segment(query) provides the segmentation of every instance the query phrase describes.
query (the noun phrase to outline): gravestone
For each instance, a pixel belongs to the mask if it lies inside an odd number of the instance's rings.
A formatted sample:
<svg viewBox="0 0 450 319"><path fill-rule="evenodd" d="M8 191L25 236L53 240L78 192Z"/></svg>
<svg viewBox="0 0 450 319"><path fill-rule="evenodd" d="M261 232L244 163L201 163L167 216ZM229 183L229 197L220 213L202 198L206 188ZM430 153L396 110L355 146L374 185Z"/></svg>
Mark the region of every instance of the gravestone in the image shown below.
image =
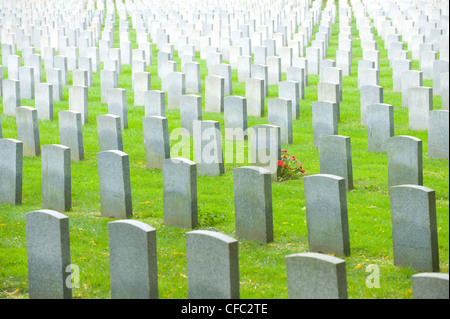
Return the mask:
<svg viewBox="0 0 450 319"><path fill-rule="evenodd" d="M409 89L412 88L417 87L421 87L423 82L422 81L422 73L421 71L413 70L410 70L403 72L401 76L402 98L402 106L409 107L409 101L408 103L409 95Z"/></svg>
<svg viewBox="0 0 450 319"><path fill-rule="evenodd" d="M172 72L167 75L167 105L169 109L180 109L181 96L185 94L185 74L180 72Z"/></svg>
<svg viewBox="0 0 450 319"><path fill-rule="evenodd" d="M347 299L347 284L345 260L341 259L337 257L313 252L307 252L305 253L296 253L286 256L286 269L288 292L289 299Z"/></svg>
<svg viewBox="0 0 450 319"><path fill-rule="evenodd" d="M291 81L298 82L299 90L299 99L305 99L305 69L299 67L293 66L289 67L288 66L286 73L286 77L287 81Z"/></svg>
<svg viewBox="0 0 450 319"><path fill-rule="evenodd" d="M367 107L370 105L379 104L383 103L383 87L376 85L365 85L360 88L360 107L361 125L366 126L367 124Z"/></svg>
<svg viewBox="0 0 450 319"><path fill-rule="evenodd" d="M119 87L118 78L118 72L117 72L113 70L106 69L104 69L100 71L100 75L101 97L101 103L107 103L108 101L108 90L110 89Z"/></svg>
<svg viewBox="0 0 450 319"><path fill-rule="evenodd" d="M224 86L225 82L223 77L212 75L207 75L205 78L205 111L208 112L219 113L223 113L224 103Z"/></svg>
<svg viewBox="0 0 450 319"><path fill-rule="evenodd" d="M58 101L62 100L63 96L63 85L62 70L54 68L50 68L52 69L46 69L46 77L47 83L52 84L53 101Z"/></svg>
<svg viewBox="0 0 450 319"><path fill-rule="evenodd" d="M433 99L432 88L428 87L413 87L408 90L408 125L409 129L414 130L427 130L428 128L429 113L433 108Z"/></svg>
<svg viewBox="0 0 450 319"><path fill-rule="evenodd" d="M283 81L279 82L278 87L278 94L279 98L286 99L290 100L291 102L292 115L292 119L296 119L300 117L300 86L298 82L287 80L288 81Z"/></svg>
<svg viewBox="0 0 450 319"><path fill-rule="evenodd" d="M180 127L186 130L192 138L193 134L193 122L202 120L202 97L198 95L182 95L180 103Z"/></svg>
<svg viewBox="0 0 450 319"><path fill-rule="evenodd" d="M67 284L66 277L71 274L70 240L69 229L69 218L65 215L53 210L42 209L40 210L29 212L25 214L26 233L26 242L29 291L29 295L31 299L72 299L72 287Z"/></svg>
<svg viewBox="0 0 450 319"><path fill-rule="evenodd" d="M251 74L253 78L255 78L262 79L264 82L264 86L265 96L268 96L268 67L265 65L261 65L253 64L251 67Z"/></svg>
<svg viewBox="0 0 450 319"><path fill-rule="evenodd" d="M185 73L185 77L186 93L192 93L199 94L202 92L201 85L201 79L200 64L197 62L189 62L184 64L182 68L184 73Z"/></svg>
<svg viewBox="0 0 450 319"><path fill-rule="evenodd" d="M53 85L46 83L35 83L35 107L37 111L38 119L43 120L53 120Z"/></svg>
<svg viewBox="0 0 450 319"><path fill-rule="evenodd" d="M434 110L430 112L429 116L428 133L428 157L433 158L440 158L449 159L449 110Z"/></svg>
<svg viewBox="0 0 450 319"><path fill-rule="evenodd" d="M38 123L37 110L31 107L27 106L22 106L16 108L16 123L18 140L23 141L23 156L29 156L34 157L40 155L40 143Z"/></svg>
<svg viewBox="0 0 450 319"><path fill-rule="evenodd" d="M88 82L88 71L86 70L76 69L72 71L72 85L75 86L85 86L87 87L89 83Z"/></svg>
<svg viewBox="0 0 450 319"><path fill-rule="evenodd" d="M65 111L58 112L59 124L60 144L70 147L70 151L71 159L76 162L84 159L84 151L82 129L82 124L81 113L69 110Z"/></svg>
<svg viewBox="0 0 450 319"><path fill-rule="evenodd" d="M3 79L2 85L3 101L3 114L11 116L16 116L16 108L20 107L21 103L20 102L20 82L17 80Z"/></svg>
<svg viewBox="0 0 450 319"><path fill-rule="evenodd" d="M97 153L98 176L99 180L100 192L101 211L102 217L122 218L130 218L132 215L132 207L129 162L129 155L123 152L116 150L110 150Z"/></svg>
<svg viewBox="0 0 450 319"><path fill-rule="evenodd" d="M267 124L251 126L249 129L250 144L249 153L250 162L252 166L258 166L266 169L270 171L273 180L277 180L278 161L281 160L281 140L280 127L278 126Z"/></svg>
<svg viewBox="0 0 450 319"><path fill-rule="evenodd" d="M34 69L31 67L26 66L22 66L18 68L18 79L20 83L20 98L23 99L33 99L34 97L35 90Z"/></svg>
<svg viewBox="0 0 450 319"><path fill-rule="evenodd" d="M256 78L252 78L248 77L245 82L245 97L247 101L247 114L250 116L255 116L260 117L264 116L265 96L264 85L264 80Z"/></svg>
<svg viewBox="0 0 450 319"><path fill-rule="evenodd" d="M55 144L51 144L42 146L41 164L42 168L42 207L45 209L49 209L61 212L70 210L72 202L71 191L71 149L67 146Z"/></svg>
<svg viewBox="0 0 450 319"><path fill-rule="evenodd" d="M313 138L313 146L318 148L319 139L324 136L333 135L338 135L338 104L326 101L317 101L312 103L312 116Z"/></svg>
<svg viewBox="0 0 450 319"><path fill-rule="evenodd" d="M23 142L15 139L4 138L0 138L0 203L15 205L20 205L22 202L22 187L23 165Z"/></svg>
<svg viewBox="0 0 450 319"><path fill-rule="evenodd" d="M272 56L268 55L266 59L268 70L268 84L271 85L277 85L281 80L281 59L277 56Z"/></svg>
<svg viewBox="0 0 450 319"><path fill-rule="evenodd" d="M389 138L394 136L394 113L393 106L388 104L379 103L375 104L369 105L367 107L366 121L367 119L367 144L369 152L380 152L384 153L387 152L387 147Z"/></svg>
<svg viewBox="0 0 450 319"><path fill-rule="evenodd" d="M352 167L351 144L350 136L330 135L328 136L320 137L318 145L319 154L320 174L329 174L339 176L345 178L346 189L348 191L353 189L353 172Z"/></svg>
<svg viewBox="0 0 450 319"><path fill-rule="evenodd" d="M303 177L304 187L309 250L313 252L327 253L328 254L332 253L339 256L350 256L350 247L347 212L346 187L344 178L335 175L327 174L317 174Z"/></svg>
<svg viewBox="0 0 450 319"><path fill-rule="evenodd" d="M238 241L224 234L207 230L194 230L186 233L186 256L188 299L238 299L240 295L239 292L239 268Z"/></svg>
<svg viewBox="0 0 450 319"><path fill-rule="evenodd" d="M371 68L362 68L362 69L358 71L358 88L360 88L367 85L378 86L379 84L380 71L379 69Z"/></svg>
<svg viewBox="0 0 450 319"><path fill-rule="evenodd" d="M226 140L232 140L237 139L242 140L247 139L247 103L246 98L239 96L228 96L224 98L224 115L225 137Z"/></svg>
<svg viewBox="0 0 450 319"><path fill-rule="evenodd" d="M127 100L126 95L126 90L122 88L113 88L108 90L108 114L115 115L120 117L121 129L122 131L128 128Z"/></svg>
<svg viewBox="0 0 450 319"><path fill-rule="evenodd" d="M273 241L272 195L271 184L271 172L261 167L249 166L244 166L233 169L233 180L236 236L265 243Z"/></svg>
<svg viewBox="0 0 450 319"><path fill-rule="evenodd" d="M280 140L282 144L293 144L292 124L292 120L293 116L292 111L292 101L288 99L278 98L274 98L272 99L268 99L268 123L280 127Z"/></svg>
<svg viewBox="0 0 450 319"><path fill-rule="evenodd" d="M151 88L151 76L150 72L136 72L133 77L134 89L134 105L137 106L144 106L145 102L145 92L149 91Z"/></svg>
<svg viewBox="0 0 450 319"><path fill-rule="evenodd" d="M219 122L217 121L195 121L193 124L193 135L195 154L195 160L197 164L197 173L200 175L217 176L224 173L224 165L222 149L222 143Z"/></svg>
<svg viewBox="0 0 450 319"><path fill-rule="evenodd" d="M389 139L387 144L388 162L388 183L389 187L406 184L421 185L423 184L422 151L422 140L411 136L401 135L399 136L394 136Z"/></svg>
<svg viewBox="0 0 450 319"><path fill-rule="evenodd" d="M168 127L168 123L167 118L160 116L149 116L142 119L143 126L144 142L146 163L146 167L151 168L155 168L162 169L163 160L170 157L170 148Z"/></svg>
<svg viewBox="0 0 450 319"><path fill-rule="evenodd" d="M88 124L88 88L83 86L69 86L69 110L75 111L81 113L82 117L82 125Z"/></svg>
<svg viewBox="0 0 450 319"><path fill-rule="evenodd" d="M144 94L144 99L145 115L146 117L151 116L165 116L165 93L164 91L156 90L149 90L151 91L146 91Z"/></svg>
<svg viewBox="0 0 450 319"><path fill-rule="evenodd" d="M152 227L142 222L134 220L119 220L108 223L109 253L111 296L112 299L158 299L157 251L156 244L156 230Z"/></svg>
<svg viewBox="0 0 450 319"><path fill-rule="evenodd" d="M442 273L424 272L415 274L411 277L412 287L412 299L427 299L431 300L442 299L449 299L449 273Z"/></svg>
<svg viewBox="0 0 450 319"><path fill-rule="evenodd" d="M410 267L417 271L435 272L439 272L439 263L438 240L436 218L436 212L435 191L427 187L416 185L408 185L407 184L394 186L389 188L391 211L392 233L394 260L394 265L398 267Z"/></svg>
<svg viewBox="0 0 450 319"><path fill-rule="evenodd" d="M393 91L396 92L401 92L402 90L402 73L404 72L412 69L412 64L411 60L394 60L392 63L392 69L393 87Z"/></svg>
<svg viewBox="0 0 450 319"><path fill-rule="evenodd" d="M449 110L449 94L450 90L449 85L449 72L444 72L446 73L441 73L440 77L441 95L441 106L443 110Z"/></svg>
<svg viewBox="0 0 450 319"><path fill-rule="evenodd" d="M163 161L163 183L164 217L164 223L168 225L184 228L194 228L197 224L197 170L196 163L184 158L168 158Z"/></svg>
<svg viewBox="0 0 450 319"><path fill-rule="evenodd" d="M120 117L116 115L106 114L97 117L97 128L98 136L99 152L110 150L116 150L123 151L123 145L121 125Z"/></svg>

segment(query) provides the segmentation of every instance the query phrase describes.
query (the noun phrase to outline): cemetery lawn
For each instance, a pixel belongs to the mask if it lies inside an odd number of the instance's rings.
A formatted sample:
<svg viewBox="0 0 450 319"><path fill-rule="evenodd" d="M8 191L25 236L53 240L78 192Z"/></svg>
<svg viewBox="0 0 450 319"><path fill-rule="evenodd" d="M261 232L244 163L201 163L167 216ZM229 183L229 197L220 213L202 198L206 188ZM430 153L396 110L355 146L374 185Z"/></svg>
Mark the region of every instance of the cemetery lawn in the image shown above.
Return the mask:
<svg viewBox="0 0 450 319"><path fill-rule="evenodd" d="M411 276L418 272L411 269L394 267L390 209L388 189L387 153L368 153L366 127L360 125L360 97L357 85L357 65L362 56L359 36L353 19L353 56L351 77L343 77L343 100L340 105L339 135L351 137L354 189L347 193L351 256L341 258L346 260L348 297L353 299L412 298ZM225 174L218 177L198 176L198 229L218 231L239 240L240 298L273 299L284 299L288 297L287 292L285 257L291 253L308 252L308 246L303 185L302 179L272 183L274 241L268 244L237 238L234 229L233 168L249 164L246 156L245 163L225 163ZM113 220L101 217L96 155L98 151L96 117L107 113L107 105L100 102L100 73L93 73L94 86L89 88L89 123L83 126L85 161L71 163L72 183L72 209L64 214L69 215L71 262L79 268L79 285L73 289L73 298L110 298L108 232L107 223ZM123 131L123 151L129 155L132 194L133 218L157 229L157 245L159 298L187 298L187 284L185 242L185 233L191 230L167 226L163 222L162 170L146 168L142 127L144 106L134 106L131 78L131 66L123 65L118 86L127 90L129 128ZM28 283L25 226L25 213L42 208L41 187L41 158L24 157L23 166L23 204L18 206L0 204L0 298L28 298ZM435 190L440 272L449 272L449 160L428 158L427 131L409 131L407 109L401 106L401 93L392 92L392 74L382 39L376 35L381 61L380 84L384 89L384 103L394 105L395 135L409 135L423 140L423 185ZM318 76L309 75L309 84L305 90L305 99L300 101L300 118L293 121L293 144L281 146L300 159L307 175L320 174L318 151L312 144L311 105L317 98ZM54 121L39 121L40 144L59 144L58 112L68 109L68 87L64 86L62 102L54 102ZM17 138L15 118L0 114L3 138ZM248 126L267 123L267 99L272 98L278 97L277 86L271 85L266 101L266 115L261 118L248 116ZM161 85L157 75L157 49L153 44L153 65L147 67L152 74L151 90L159 90ZM328 59L335 59L339 27L338 20L333 26L333 33L328 50ZM170 132L180 125L179 110L166 110ZM233 70L233 95L245 96L244 83L237 83L237 71ZM207 74L205 61L200 59L197 52L196 61L201 63L202 99L204 104L204 79ZM223 133L223 114L203 113L203 120L218 120ZM433 109L441 109L440 96L433 96ZM137 48L134 29L130 28L132 47ZM119 47L118 21L116 25L115 47ZM34 106L34 100L22 100L21 105ZM180 61L175 50L174 59L180 72ZM424 86L431 86L431 81L424 80ZM7 70L3 67L3 77L7 79ZM418 69L417 63L413 62L413 69ZM70 85L72 71L68 73ZM172 147L178 140L171 140ZM0 112L4 108L1 99Z"/></svg>

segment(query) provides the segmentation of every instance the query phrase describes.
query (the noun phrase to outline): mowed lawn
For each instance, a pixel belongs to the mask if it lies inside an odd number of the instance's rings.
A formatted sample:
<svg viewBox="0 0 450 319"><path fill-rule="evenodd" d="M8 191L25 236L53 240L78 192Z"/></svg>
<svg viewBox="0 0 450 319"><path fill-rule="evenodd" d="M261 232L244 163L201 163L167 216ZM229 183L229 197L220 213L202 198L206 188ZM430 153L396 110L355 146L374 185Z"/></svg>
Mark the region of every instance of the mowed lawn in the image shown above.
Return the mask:
<svg viewBox="0 0 450 319"><path fill-rule="evenodd" d="M357 86L357 66L362 57L359 35L353 18L353 55L351 76L343 77L343 100L340 105L339 135L349 136L351 141L354 187L347 195L351 255L345 258L347 273L348 297L355 299L396 298L412 298L411 276L418 271L394 266L388 185L387 154L367 152L367 128L360 125L360 95ZM199 229L213 230L239 239L240 298L283 299L288 298L287 291L285 257L290 254L308 251L303 179L272 183L274 242L264 244L236 237L234 223L233 168L250 164L246 157L244 163L225 163L225 174L217 177L198 176L197 185ZM80 270L79 285L73 289L73 298L110 298L108 231L107 223L115 219L101 218L97 162L98 147L96 117L107 113L107 105L100 102L100 73L93 73L94 86L89 88L89 123L83 126L85 161L71 163L72 181L72 209L66 213L69 217L71 254L71 261ZM162 170L146 168L142 124L144 106L134 106L130 65L123 65L118 85L127 90L129 128L123 131L124 152L129 155L132 194L133 218L157 228L159 298L187 298L187 285L185 235L190 230L167 226L163 221ZM23 204L18 206L0 204L0 298L28 298L28 285L25 216L27 212L42 208L41 175L41 158L25 157L23 161ZM409 135L423 140L423 185L435 190L440 272L449 273L449 160L428 158L428 135L426 131L412 131L408 129L408 109L401 106L401 93L392 92L392 74L383 41L373 29L380 53L380 84L384 90L384 103L394 105L395 135ZM291 155L297 155L308 175L320 173L318 150L313 147L311 105L317 98L318 75L310 75L304 99L300 101L300 118L293 121L293 144L281 146ZM64 86L62 101L54 102L54 121L39 121L40 144L59 144L58 112L68 109L68 87ZM15 118L0 114L3 138L17 138ZM157 75L157 47L153 45L153 64L146 68L151 74L151 90L161 90L161 83ZM259 118L248 116L248 126L267 123L267 99L279 97L277 85L271 85L266 100L266 116ZM334 60L338 45L339 21L333 25L333 36L330 41L327 58ZM170 132L180 126L179 110L166 110ZM245 84L237 82L237 71L233 70L233 95L245 96ZM202 98L204 108L204 80L207 73L206 63L197 52L196 61L201 64ZM219 121L223 137L224 129L223 115L203 112L203 119ZM132 47L137 48L135 31L129 18ZM433 109L441 109L440 96L433 96ZM118 18L116 14L115 47L119 47ZM374 268L378 269L379 285L374 285ZM177 71L181 71L180 60L175 50L174 59L177 63ZM34 106L34 100L21 100L22 105ZM424 80L424 86L432 86L432 81ZM3 77L7 79L7 69L3 66ZM418 62L413 60L413 69L418 69ZM71 82L72 72L69 72L69 86ZM0 112L4 108L0 99ZM173 139L172 146L179 140Z"/></svg>

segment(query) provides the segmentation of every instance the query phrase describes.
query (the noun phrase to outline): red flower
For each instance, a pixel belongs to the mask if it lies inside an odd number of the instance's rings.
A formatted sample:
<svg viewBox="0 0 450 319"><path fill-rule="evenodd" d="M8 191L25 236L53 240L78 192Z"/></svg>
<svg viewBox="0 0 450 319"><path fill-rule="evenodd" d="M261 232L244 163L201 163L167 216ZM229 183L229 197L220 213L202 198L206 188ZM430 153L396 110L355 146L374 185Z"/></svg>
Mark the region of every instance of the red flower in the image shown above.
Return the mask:
<svg viewBox="0 0 450 319"><path fill-rule="evenodd" d="M294 156L289 156L293 159L291 160L296 160L296 157Z"/></svg>
<svg viewBox="0 0 450 319"><path fill-rule="evenodd" d="M278 163L279 166L283 166L284 164L285 163L281 160L279 160Z"/></svg>
<svg viewBox="0 0 450 319"><path fill-rule="evenodd" d="M286 154L287 150L285 149L281 149L281 152L285 152Z"/></svg>
<svg viewBox="0 0 450 319"><path fill-rule="evenodd" d="M300 171L303 173L305 173L305 170L302 168L300 168Z"/></svg>

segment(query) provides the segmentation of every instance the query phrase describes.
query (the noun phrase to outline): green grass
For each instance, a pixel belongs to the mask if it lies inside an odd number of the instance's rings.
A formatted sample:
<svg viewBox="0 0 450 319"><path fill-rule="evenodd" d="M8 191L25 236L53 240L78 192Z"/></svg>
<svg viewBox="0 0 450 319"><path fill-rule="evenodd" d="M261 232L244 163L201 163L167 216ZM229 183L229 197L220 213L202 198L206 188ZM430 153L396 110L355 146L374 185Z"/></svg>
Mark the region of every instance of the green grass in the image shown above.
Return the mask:
<svg viewBox="0 0 450 319"><path fill-rule="evenodd" d="M362 57L358 32L353 20L353 56L351 76L343 78L343 100L340 105L339 135L351 136L354 189L347 193L351 256L345 257L349 298L411 298L411 276L417 272L411 269L394 267L387 175L387 155L367 152L366 128L360 125L359 94L357 87L357 63ZM214 230L239 239L240 298L287 298L285 257L290 254L308 251L303 183L302 179L272 184L274 242L267 244L237 238L235 234L232 169L249 163L225 163L225 173L218 177L198 176L198 185L199 229ZM107 224L114 219L101 218L96 156L98 149L96 117L107 113L107 105L100 102L100 73L93 73L94 86L89 88L89 123L83 127L85 161L72 162L72 209L68 212L70 229L71 262L80 268L80 287L73 290L73 298L110 298L108 237ZM143 106L133 106L133 92L131 88L131 67L124 65L119 76L119 86L127 90L129 126L123 133L124 152L129 154L132 194L133 218L148 224L157 229L157 246L159 293L160 298L187 298L185 233L190 230L167 226L163 222L163 198L161 170L146 168L142 129ZM41 208L41 158L25 157L23 165L23 204L19 206L0 204L0 298L29 298L26 250L25 213ZM392 75L383 41L376 35L381 56L380 84L384 89L384 102L394 106L395 135L415 136L423 141L423 165L424 185L435 190L440 264L441 272L448 272L449 264L449 205L448 160L434 159L427 156L427 131L409 131L407 109L401 106L401 94L392 91ZM300 159L309 175L320 173L318 150L312 146L311 105L316 100L318 76L311 75L305 91L305 99L300 101L300 118L293 122L293 144L281 146ZM59 143L58 112L68 109L68 86L63 88L63 100L54 104L54 121L38 121L41 145ZM1 111L1 121L4 138L17 138L15 118L6 116ZM370 273L365 270L371 264L378 265L380 272L380 288L367 288L366 281ZM267 122L267 101L278 96L277 86L270 86L269 96L266 100L266 117L248 117L248 127ZM160 89L160 82L156 75L157 49L153 45L153 63L147 70L152 73L151 89ZM334 59L337 46L338 22L335 22L327 58ZM179 110L166 110L170 132L179 126ZM244 83L237 83L237 72L233 70L233 94L245 96ZM223 131L223 114L203 113L203 120L218 120ZM196 61L201 63L201 77L203 90L206 64L197 53ZM440 97L434 96L433 109L441 109ZM115 46L119 48L118 22L116 22ZM34 100L22 100L22 105L34 106ZM132 42L135 37L134 29L130 28ZM431 81L424 81L424 86L431 86ZM174 61L180 62L175 50ZM2 74L7 78L7 69Z"/></svg>

